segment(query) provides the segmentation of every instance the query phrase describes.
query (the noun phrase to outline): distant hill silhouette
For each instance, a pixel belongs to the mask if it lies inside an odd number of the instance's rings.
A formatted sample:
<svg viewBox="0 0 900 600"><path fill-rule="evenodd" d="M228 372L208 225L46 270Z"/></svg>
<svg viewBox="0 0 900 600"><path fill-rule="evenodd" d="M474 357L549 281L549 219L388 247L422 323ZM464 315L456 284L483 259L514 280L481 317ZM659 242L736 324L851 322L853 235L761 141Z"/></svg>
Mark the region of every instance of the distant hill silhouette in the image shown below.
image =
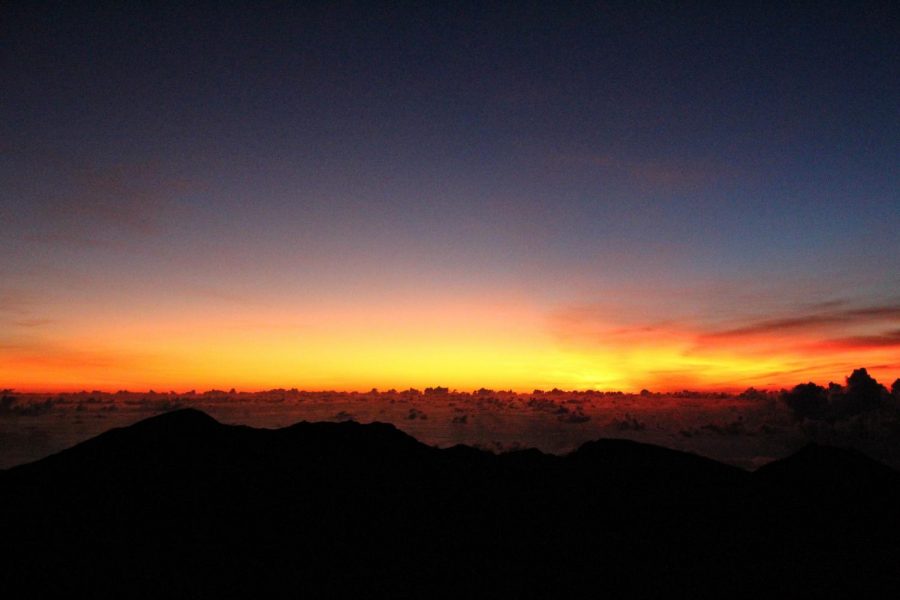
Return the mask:
<svg viewBox="0 0 900 600"><path fill-rule="evenodd" d="M894 591L900 582L900 474L855 452L815 445L751 473L698 456L624 440L597 440L562 458L528 449L499 455L463 446L440 450L424 445L389 424L303 423L275 430L223 425L201 412L186 408L108 432L46 459L0 472L0 535L6 550L0 573L0 593L9 598L85 593L92 597L345 596L372 597L572 597L613 595L683 597L787 597L860 596Z"/></svg>

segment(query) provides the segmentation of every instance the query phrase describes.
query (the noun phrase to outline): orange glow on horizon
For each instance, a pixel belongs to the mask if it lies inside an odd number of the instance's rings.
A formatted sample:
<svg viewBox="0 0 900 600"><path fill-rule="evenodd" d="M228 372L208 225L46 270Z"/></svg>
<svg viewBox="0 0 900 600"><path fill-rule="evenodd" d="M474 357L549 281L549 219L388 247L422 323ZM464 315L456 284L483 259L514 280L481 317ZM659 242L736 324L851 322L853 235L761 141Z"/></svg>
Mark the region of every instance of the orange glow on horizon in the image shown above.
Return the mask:
<svg viewBox="0 0 900 600"><path fill-rule="evenodd" d="M821 383L840 381L855 368L864 367L887 386L898 374L895 347L826 343L805 332L779 331L736 336L710 335L702 329L674 325L626 329L610 323L559 322L524 302L487 302L424 307L410 303L353 309L308 310L298 313L283 308L253 312L253 317L208 311L157 315L156 319L87 320L76 325L58 326L52 339L35 335L0 347L0 383L22 391L135 390L237 389L248 391L282 388L341 391L439 386L462 390L484 387L524 392L550 388L638 391L644 387L658 392L685 389L739 391L749 387L780 388L811 380Z"/></svg>

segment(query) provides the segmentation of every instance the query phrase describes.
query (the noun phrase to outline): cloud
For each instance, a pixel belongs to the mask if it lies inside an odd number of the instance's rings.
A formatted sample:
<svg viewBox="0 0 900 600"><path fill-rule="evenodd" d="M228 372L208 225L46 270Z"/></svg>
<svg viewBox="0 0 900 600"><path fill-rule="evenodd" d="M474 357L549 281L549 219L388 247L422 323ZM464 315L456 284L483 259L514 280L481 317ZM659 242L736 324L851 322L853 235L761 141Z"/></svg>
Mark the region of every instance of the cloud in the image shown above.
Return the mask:
<svg viewBox="0 0 900 600"><path fill-rule="evenodd" d="M7 367L14 367L24 369L66 369L78 370L91 369L121 369L126 370L131 367L141 366L143 361L138 358L126 356L116 352L85 350L63 348L46 345L8 345L0 347L4 354L3 361Z"/></svg>
<svg viewBox="0 0 900 600"><path fill-rule="evenodd" d="M700 426L700 430L709 432L724 436L740 436L748 433L746 430L743 418L739 416L738 419L724 424L708 423Z"/></svg>
<svg viewBox="0 0 900 600"><path fill-rule="evenodd" d="M827 362L816 361L815 363L801 366L792 366L788 368L763 372L757 375L749 376L743 378L748 381L759 378L776 379L789 379L796 380L804 378L812 374L820 372L824 369L842 373L849 370L848 364L851 366L856 363L848 363L847 361Z"/></svg>
<svg viewBox="0 0 900 600"><path fill-rule="evenodd" d="M106 248L118 245L131 238L153 236L162 232L167 222L184 209L177 197L192 187L186 181L166 174L158 164L149 163L98 168L68 165L62 191L39 200L39 222L33 224L30 231L23 232L23 239L28 241L86 248Z"/></svg>
<svg viewBox="0 0 900 600"><path fill-rule="evenodd" d="M25 241L69 246L88 249L107 248L113 247L122 244L115 244L109 241L91 238L76 234L58 233L33 233L25 234L23 238Z"/></svg>
<svg viewBox="0 0 900 600"><path fill-rule="evenodd" d="M628 343L645 340L657 343L662 338L667 338L677 334L684 324L669 318L660 318L643 310L643 314L636 315L627 307L598 304L565 307L554 310L549 316L549 325L554 335L561 340L571 343L586 343L590 345L615 343Z"/></svg>
<svg viewBox="0 0 900 600"><path fill-rule="evenodd" d="M711 385L733 388L750 385L775 386L787 385L799 377L828 381L864 364L874 369L883 377L889 376L891 368L875 366L893 362L888 355L900 346L900 304L894 298L865 304L831 300L785 308L780 298L771 298L771 317L759 317L766 306L765 302L738 303L727 296L701 314L684 313L684 303L679 303L666 315L665 303L657 307L595 304L569 307L554 311L548 322L551 332L564 351L587 358L582 369L587 377L604 377L626 388L654 387L663 389L702 388ZM757 316L744 316L730 306L753 306Z"/></svg>
<svg viewBox="0 0 900 600"><path fill-rule="evenodd" d="M14 290L9 289L5 290L0 290L0 313L9 313L23 315L28 313L28 309L31 303L31 299L29 295L19 290Z"/></svg>
<svg viewBox="0 0 900 600"><path fill-rule="evenodd" d="M0 417L11 416L21 417L22 416L40 416L51 412L54 406L54 401L51 399L46 399L42 401L34 400L26 402L20 401L19 398L11 394L4 392L0 400Z"/></svg>
<svg viewBox="0 0 900 600"><path fill-rule="evenodd" d="M14 321L13 320L13 324L20 327L29 328L34 328L41 327L52 324L56 321L52 319L42 318L29 318L27 319L22 319Z"/></svg>
<svg viewBox="0 0 900 600"><path fill-rule="evenodd" d="M778 334L787 330L798 331L820 330L824 328L836 326L851 326L888 321L893 322L900 322L900 304L888 304L884 305L859 308L822 311L809 314L798 314L780 318L759 320L725 330L708 332L703 335L704 338L734 338L767 334Z"/></svg>
<svg viewBox="0 0 900 600"><path fill-rule="evenodd" d="M576 156L568 155L562 158L564 162L596 169L611 176L624 179L646 191L680 192L693 191L707 187L723 179L734 177L735 168L710 159L693 159L682 157L650 158L630 158L610 153L596 153Z"/></svg>
<svg viewBox="0 0 900 600"><path fill-rule="evenodd" d="M699 162L690 162L682 160L652 160L630 161L616 160L609 157L598 157L594 162L599 166L614 169L625 173L635 182L646 187L670 189L698 188L712 183L719 176L719 171L706 164Z"/></svg>
<svg viewBox="0 0 900 600"><path fill-rule="evenodd" d="M845 311L846 314L856 317L866 317L891 319L900 321L900 304L894 305L879 306Z"/></svg>
<svg viewBox="0 0 900 600"><path fill-rule="evenodd" d="M850 349L857 349L879 347L891 347L900 346L900 329L885 332L880 335L852 336L827 340L824 344L834 347Z"/></svg>
<svg viewBox="0 0 900 600"><path fill-rule="evenodd" d="M826 325L845 323L849 321L847 317L832 315L810 315L803 316L764 320L731 329L706 333L702 337L707 338L730 338L783 332L785 330L809 329Z"/></svg>
<svg viewBox="0 0 900 600"><path fill-rule="evenodd" d="M36 335L21 334L12 339L0 340L0 379L15 384L18 388L37 389L56 388L65 385L91 385L96 381L102 381L109 385L119 379L126 379L140 373L155 372L161 365L160 357L151 353L108 347L85 348L70 344L49 342Z"/></svg>

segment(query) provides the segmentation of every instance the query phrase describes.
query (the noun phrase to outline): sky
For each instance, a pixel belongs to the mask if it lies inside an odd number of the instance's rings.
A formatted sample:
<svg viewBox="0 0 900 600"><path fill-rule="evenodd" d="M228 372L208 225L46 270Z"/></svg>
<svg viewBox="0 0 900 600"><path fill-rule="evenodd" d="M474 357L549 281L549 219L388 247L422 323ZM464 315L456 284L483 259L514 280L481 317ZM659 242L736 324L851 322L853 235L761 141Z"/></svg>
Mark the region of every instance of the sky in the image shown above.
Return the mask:
<svg viewBox="0 0 900 600"><path fill-rule="evenodd" d="M0 5L0 386L29 391L222 388L384 389L443 385L451 388L652 390L775 388L809 380L838 382L859 366L887 384L900 375L900 8L892 2L818 2L760 6L755 3L433 3L95 3L46 2Z"/></svg>

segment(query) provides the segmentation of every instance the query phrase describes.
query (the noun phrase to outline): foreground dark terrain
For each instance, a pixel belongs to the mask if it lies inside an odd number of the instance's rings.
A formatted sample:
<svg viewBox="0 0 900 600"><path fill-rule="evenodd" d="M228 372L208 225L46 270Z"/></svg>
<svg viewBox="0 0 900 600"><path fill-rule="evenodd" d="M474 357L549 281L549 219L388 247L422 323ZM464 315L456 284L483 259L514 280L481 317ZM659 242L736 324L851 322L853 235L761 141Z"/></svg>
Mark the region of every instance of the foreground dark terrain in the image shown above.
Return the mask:
<svg viewBox="0 0 900 600"><path fill-rule="evenodd" d="M6 597L44 596L53 593L146 597L252 595L329 596L449 596L484 595L549 597L618 594L631 596L734 597L860 596L893 591L900 581L900 473L849 450L812 446L751 473L690 454L622 440L598 440L563 458L528 450L497 455L462 446L441 450L427 446L387 424L303 423L275 430L223 425L201 412L187 408L109 432L49 458L0 473L0 528L5 556L0 569L0 592Z"/></svg>

